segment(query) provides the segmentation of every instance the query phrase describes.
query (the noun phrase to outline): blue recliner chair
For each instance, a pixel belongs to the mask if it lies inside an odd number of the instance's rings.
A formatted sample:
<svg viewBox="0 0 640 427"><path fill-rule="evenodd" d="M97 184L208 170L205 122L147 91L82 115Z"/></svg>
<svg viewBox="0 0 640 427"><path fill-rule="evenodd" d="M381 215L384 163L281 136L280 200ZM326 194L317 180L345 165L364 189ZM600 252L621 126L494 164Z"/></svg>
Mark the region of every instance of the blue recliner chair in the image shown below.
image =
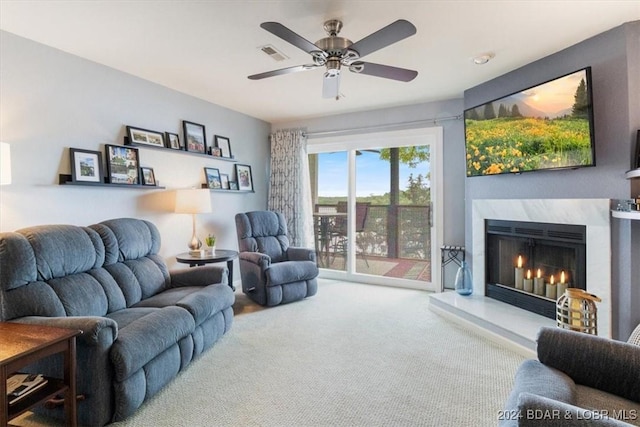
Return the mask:
<svg viewBox="0 0 640 427"><path fill-rule="evenodd" d="M235 216L239 250L239 261L243 292L251 299L261 305L274 306L299 300L316 294L318 270L315 251L311 249L304 248L290 247L285 218L281 213L269 211L253 211L255 212L239 213Z"/></svg>

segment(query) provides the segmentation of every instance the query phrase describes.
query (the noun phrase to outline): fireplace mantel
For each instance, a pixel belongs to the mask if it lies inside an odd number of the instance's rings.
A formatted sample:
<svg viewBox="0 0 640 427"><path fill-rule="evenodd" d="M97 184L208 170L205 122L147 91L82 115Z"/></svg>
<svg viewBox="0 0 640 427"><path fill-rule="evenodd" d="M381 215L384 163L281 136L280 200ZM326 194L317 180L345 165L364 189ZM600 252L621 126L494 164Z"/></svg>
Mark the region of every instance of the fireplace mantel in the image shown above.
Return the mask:
<svg viewBox="0 0 640 427"><path fill-rule="evenodd" d="M485 295L485 219L491 219L583 225L587 227L587 272L587 291L601 298L602 302L598 304L598 335L611 337L611 253L610 230L610 199L479 199L472 202L472 251L474 295Z"/></svg>

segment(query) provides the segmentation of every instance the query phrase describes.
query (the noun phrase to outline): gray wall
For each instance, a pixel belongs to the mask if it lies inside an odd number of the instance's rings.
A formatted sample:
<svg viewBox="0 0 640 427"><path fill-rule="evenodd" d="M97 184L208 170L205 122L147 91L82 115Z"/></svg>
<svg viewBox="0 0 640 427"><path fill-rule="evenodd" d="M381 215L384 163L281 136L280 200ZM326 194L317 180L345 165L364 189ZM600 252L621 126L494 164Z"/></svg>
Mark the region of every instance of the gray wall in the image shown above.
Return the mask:
<svg viewBox="0 0 640 427"><path fill-rule="evenodd" d="M628 198L639 193L638 183L624 179L624 172L630 169L636 132L640 125L640 20L613 29L466 91L464 95L464 107L468 108L515 92L587 66L592 66L592 84L594 107L596 151L596 167L562 171L543 171L522 174L466 178L466 246L471 248L471 201L477 199L542 198ZM613 337L627 338L634 326L640 322L640 273L638 265L640 250L639 221L618 220L612 219L613 302L614 306Z"/></svg>
<svg viewBox="0 0 640 427"><path fill-rule="evenodd" d="M461 99L420 104L329 116L304 120L275 124L272 130L292 128L304 128L308 132L338 131L348 129L373 127L462 115L463 103ZM444 186L443 190L444 202L444 243L452 245L462 245L464 241L464 186L465 166L463 161L464 157L464 134L463 123L461 119L427 123L420 126L425 127L433 125L442 127L444 136Z"/></svg>
<svg viewBox="0 0 640 427"><path fill-rule="evenodd" d="M40 224L60 223L86 225L106 219L126 216L149 219L159 226L163 240L161 254L172 267L175 255L186 250L191 234L191 220L189 216L172 213L174 189L198 187L204 182L203 166L214 167L234 177L233 163L162 150L140 149L141 165L154 167L157 180L168 190L141 191L143 190L63 186L57 185L58 173L70 173L68 146L104 152L104 144L122 144L126 125L178 133L182 136L181 125L182 119L205 124L208 144L215 134L229 137L233 153L240 162L252 166L256 194L211 193L213 213L198 216L200 238L212 231L219 236L218 247L237 248L234 217L236 212L265 208L268 178L266 174L269 152L269 123L221 107L150 82L5 32L1 32L0 140L11 145L13 184L0 187L0 232Z"/></svg>

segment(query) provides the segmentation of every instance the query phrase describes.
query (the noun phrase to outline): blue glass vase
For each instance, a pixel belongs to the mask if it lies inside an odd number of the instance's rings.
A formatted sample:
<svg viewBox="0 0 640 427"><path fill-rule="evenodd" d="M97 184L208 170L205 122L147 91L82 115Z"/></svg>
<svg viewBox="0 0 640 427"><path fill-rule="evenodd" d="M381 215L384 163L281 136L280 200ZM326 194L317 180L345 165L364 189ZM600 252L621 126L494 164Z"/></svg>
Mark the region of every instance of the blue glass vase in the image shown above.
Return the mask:
<svg viewBox="0 0 640 427"><path fill-rule="evenodd" d="M460 266L457 272L455 280L455 290L461 295L471 295L473 291L473 287L472 278L471 272L466 261L462 261Z"/></svg>

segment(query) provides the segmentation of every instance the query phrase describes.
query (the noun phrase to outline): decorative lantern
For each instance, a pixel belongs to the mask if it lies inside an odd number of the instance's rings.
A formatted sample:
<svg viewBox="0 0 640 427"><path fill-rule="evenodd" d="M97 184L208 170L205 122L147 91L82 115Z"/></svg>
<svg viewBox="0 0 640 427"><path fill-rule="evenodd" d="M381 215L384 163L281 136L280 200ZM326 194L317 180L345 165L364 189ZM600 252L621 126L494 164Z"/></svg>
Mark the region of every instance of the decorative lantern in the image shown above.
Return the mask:
<svg viewBox="0 0 640 427"><path fill-rule="evenodd" d="M557 325L559 328L568 329L589 334L597 335L597 308L595 302L601 302L600 298L581 289L575 288L567 288L563 295L558 298L556 306L557 308Z"/></svg>

